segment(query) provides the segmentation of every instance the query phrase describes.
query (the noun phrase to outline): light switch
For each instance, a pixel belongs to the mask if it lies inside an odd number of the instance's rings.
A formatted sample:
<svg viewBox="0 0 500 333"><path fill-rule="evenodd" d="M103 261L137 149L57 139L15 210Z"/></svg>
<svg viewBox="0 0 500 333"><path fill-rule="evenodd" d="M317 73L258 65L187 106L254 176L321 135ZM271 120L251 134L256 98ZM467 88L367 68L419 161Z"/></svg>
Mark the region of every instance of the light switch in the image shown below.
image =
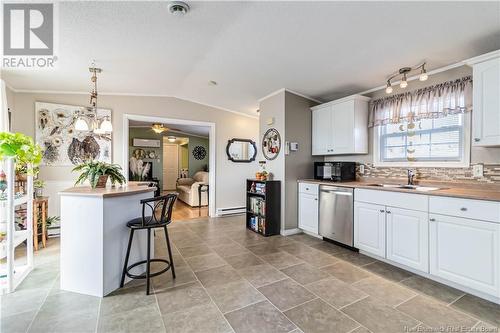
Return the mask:
<svg viewBox="0 0 500 333"><path fill-rule="evenodd" d="M483 177L484 171L484 165L482 164L475 164L477 165L473 165L473 177L475 177L479 178Z"/></svg>

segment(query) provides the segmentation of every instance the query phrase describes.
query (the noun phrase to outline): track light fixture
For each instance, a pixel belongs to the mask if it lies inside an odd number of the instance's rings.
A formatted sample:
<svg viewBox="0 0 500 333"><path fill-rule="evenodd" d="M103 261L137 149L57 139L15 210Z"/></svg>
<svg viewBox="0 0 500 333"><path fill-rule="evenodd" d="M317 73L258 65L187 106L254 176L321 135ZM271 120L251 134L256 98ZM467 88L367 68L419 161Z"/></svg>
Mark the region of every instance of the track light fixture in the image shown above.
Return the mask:
<svg viewBox="0 0 500 333"><path fill-rule="evenodd" d="M429 78L425 68L426 62L414 67L405 67L401 68L387 79L387 83L385 91L387 94L391 94L393 91L391 81L397 77L401 75L400 88L405 89L408 85L408 79L407 77L410 72L420 69L420 73L419 80L421 81L425 81Z"/></svg>

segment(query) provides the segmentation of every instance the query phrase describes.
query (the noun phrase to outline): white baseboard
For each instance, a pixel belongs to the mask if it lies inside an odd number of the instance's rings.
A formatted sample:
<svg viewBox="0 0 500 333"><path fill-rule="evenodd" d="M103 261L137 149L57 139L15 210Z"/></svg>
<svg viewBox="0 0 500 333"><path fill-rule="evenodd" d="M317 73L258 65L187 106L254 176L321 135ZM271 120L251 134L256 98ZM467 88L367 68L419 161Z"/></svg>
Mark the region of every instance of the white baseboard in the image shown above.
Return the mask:
<svg viewBox="0 0 500 333"><path fill-rule="evenodd" d="M296 234L298 234L302 233L302 230L298 228L293 228L295 229L290 229L282 230L281 229L280 234L284 236L288 236Z"/></svg>
<svg viewBox="0 0 500 333"><path fill-rule="evenodd" d="M220 217L232 215L243 214L246 212L246 208L244 207L230 207L226 208L217 208L216 211L216 217Z"/></svg>

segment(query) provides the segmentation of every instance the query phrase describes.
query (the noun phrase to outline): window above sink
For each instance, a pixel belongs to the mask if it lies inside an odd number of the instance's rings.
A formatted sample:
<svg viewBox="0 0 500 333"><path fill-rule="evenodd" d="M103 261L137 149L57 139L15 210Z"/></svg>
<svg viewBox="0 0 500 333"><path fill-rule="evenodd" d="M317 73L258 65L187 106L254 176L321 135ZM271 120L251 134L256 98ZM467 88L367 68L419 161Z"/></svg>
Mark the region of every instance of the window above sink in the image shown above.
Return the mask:
<svg viewBox="0 0 500 333"><path fill-rule="evenodd" d="M453 114L445 117L433 119L423 119L414 123L414 134L410 136L405 129L408 124L392 124L382 125L374 128L374 164L378 166L411 167L468 167L470 162L470 114ZM413 151L412 158L408 158L408 151Z"/></svg>

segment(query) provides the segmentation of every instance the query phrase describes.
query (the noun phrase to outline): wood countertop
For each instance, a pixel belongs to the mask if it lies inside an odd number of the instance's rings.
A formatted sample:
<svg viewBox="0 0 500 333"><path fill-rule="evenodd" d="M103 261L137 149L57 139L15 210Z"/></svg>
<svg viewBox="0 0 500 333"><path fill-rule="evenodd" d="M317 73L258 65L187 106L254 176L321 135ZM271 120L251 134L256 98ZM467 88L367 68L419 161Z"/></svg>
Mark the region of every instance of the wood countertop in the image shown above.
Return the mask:
<svg viewBox="0 0 500 333"><path fill-rule="evenodd" d="M155 191L155 187L148 187L147 184L143 185L140 183L135 183L122 186L111 187L109 186L105 188L97 188L93 189L89 186L82 186L72 187L59 192L60 195L81 196L106 197L115 197L131 195Z"/></svg>
<svg viewBox="0 0 500 333"><path fill-rule="evenodd" d="M420 182L416 185L425 186L439 187L439 190L427 191L421 191L410 189L387 187L370 186L370 184L405 184L404 181L395 182L395 180L381 179L369 179L361 181L340 182L324 181L312 179L302 179L297 182L303 182L321 184L342 187L358 188L385 191L409 193L434 196L440 196L460 198L480 200L495 201L500 202L500 185L483 184L479 185L475 184L468 184L444 182Z"/></svg>

